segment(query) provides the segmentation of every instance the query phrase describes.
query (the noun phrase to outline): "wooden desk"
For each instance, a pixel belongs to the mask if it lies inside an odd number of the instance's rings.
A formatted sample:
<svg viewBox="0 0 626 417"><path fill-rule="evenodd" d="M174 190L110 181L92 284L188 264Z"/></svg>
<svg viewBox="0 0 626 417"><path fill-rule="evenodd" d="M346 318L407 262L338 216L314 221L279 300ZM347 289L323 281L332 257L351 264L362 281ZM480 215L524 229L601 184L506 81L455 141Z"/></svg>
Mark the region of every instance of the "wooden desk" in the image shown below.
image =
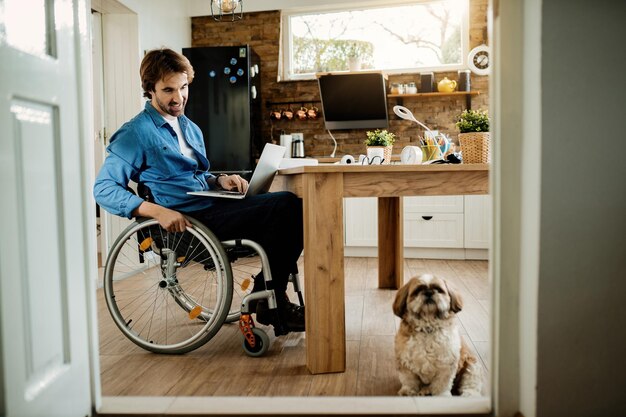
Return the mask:
<svg viewBox="0 0 626 417"><path fill-rule="evenodd" d="M306 363L309 370L313 374L345 371L346 356L345 341L343 197L378 197L378 236L379 288L399 288L403 283L403 213L401 196L488 194L488 165L369 165L327 165L307 166L280 170L272 186L272 191L289 190L301 197L303 201L304 235L304 277L306 316Z"/></svg>

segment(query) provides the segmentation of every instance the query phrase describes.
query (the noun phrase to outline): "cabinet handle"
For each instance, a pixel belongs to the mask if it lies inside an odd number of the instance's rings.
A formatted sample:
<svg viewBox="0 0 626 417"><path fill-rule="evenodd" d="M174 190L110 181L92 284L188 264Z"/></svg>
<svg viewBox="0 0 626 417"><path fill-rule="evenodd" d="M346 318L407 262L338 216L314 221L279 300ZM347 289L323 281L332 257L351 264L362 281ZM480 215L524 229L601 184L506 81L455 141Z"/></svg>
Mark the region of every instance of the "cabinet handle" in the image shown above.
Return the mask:
<svg viewBox="0 0 626 417"><path fill-rule="evenodd" d="M422 216L422 219L427 220L427 221L432 219L434 217L432 216Z"/></svg>

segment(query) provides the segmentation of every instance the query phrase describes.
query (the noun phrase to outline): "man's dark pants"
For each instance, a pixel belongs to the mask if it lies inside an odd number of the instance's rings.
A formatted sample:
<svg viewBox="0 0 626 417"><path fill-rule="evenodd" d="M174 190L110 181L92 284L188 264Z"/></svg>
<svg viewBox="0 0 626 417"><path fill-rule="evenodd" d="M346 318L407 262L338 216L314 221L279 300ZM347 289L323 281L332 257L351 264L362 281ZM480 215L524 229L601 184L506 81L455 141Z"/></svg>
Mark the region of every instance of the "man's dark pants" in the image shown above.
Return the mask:
<svg viewBox="0 0 626 417"><path fill-rule="evenodd" d="M303 233L302 200L290 192L276 192L258 195L239 200L224 198L215 198L215 203L207 209L186 213L206 225L220 240L243 239L249 239L261 245L267 254L271 270L273 287L278 296L286 290L290 273L297 273L297 261L303 249ZM256 277L254 289L257 290L264 288L261 277Z"/></svg>

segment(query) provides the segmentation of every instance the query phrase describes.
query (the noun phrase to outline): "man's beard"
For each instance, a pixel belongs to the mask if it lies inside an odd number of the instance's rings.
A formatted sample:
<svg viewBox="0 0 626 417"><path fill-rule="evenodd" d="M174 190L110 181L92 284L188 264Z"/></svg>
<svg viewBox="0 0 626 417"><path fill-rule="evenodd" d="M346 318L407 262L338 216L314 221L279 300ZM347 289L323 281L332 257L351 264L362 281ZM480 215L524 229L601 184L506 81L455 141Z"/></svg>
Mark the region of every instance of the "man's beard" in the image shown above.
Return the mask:
<svg viewBox="0 0 626 417"><path fill-rule="evenodd" d="M172 101L171 101L166 105L157 98L156 97L156 101L158 106L163 112L172 116L176 117L180 116L184 114L184 109L186 102L184 99L182 103L176 103ZM180 104L180 106L175 109L174 110L171 106L175 103L176 104Z"/></svg>

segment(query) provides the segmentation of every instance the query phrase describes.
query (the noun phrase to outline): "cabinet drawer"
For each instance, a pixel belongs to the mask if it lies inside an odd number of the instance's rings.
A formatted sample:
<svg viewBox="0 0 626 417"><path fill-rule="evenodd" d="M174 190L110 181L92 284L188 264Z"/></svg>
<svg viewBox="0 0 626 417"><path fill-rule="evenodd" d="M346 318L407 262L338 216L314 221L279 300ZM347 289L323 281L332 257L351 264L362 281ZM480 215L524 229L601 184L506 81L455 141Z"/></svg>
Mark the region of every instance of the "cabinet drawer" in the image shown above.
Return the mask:
<svg viewBox="0 0 626 417"><path fill-rule="evenodd" d="M405 247L450 248L463 248L463 214L439 213L430 213L422 212L420 213L405 213L404 222L404 241Z"/></svg>
<svg viewBox="0 0 626 417"><path fill-rule="evenodd" d="M425 212L438 213L463 213L464 204L463 196L417 196L413 197L404 197L403 202L405 213L421 213Z"/></svg>

